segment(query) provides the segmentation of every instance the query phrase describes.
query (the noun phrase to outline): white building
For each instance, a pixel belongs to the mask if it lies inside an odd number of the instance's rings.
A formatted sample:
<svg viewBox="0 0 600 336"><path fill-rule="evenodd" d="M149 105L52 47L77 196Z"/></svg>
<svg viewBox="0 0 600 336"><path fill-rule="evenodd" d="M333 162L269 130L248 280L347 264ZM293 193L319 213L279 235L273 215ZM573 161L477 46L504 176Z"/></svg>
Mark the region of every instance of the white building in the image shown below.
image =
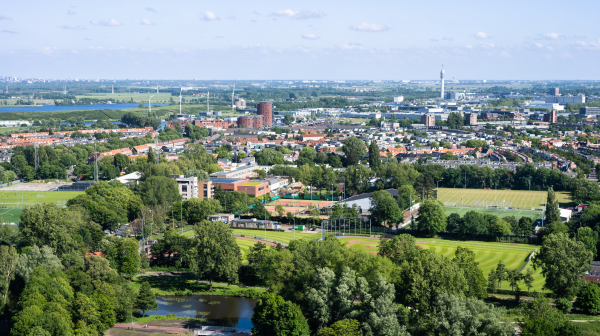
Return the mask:
<svg viewBox="0 0 600 336"><path fill-rule="evenodd" d="M398 96L400 97L394 97L393 99L394 103L398 103L403 102L404 98L403 96Z"/></svg>

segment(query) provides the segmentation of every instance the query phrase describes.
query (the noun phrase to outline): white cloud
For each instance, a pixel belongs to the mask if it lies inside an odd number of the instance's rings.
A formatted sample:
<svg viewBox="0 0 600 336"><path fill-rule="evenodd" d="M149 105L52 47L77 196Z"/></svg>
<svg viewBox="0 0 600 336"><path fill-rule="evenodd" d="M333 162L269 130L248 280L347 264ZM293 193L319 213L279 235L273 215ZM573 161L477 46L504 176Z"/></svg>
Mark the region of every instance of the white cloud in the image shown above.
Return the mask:
<svg viewBox="0 0 600 336"><path fill-rule="evenodd" d="M114 19L110 19L109 21L101 20L99 21L95 20L91 20L90 23L95 25L104 26L119 26L123 24Z"/></svg>
<svg viewBox="0 0 600 336"><path fill-rule="evenodd" d="M533 43L533 45L534 45L538 48L543 48L543 45L540 43Z"/></svg>
<svg viewBox="0 0 600 336"><path fill-rule="evenodd" d="M68 30L86 30L88 29L84 26L80 25L76 26L62 25L63 26L58 26L58 28Z"/></svg>
<svg viewBox="0 0 600 336"><path fill-rule="evenodd" d="M480 42L479 45L481 48L486 49L491 49L495 47L496 46L492 43L488 42Z"/></svg>
<svg viewBox="0 0 600 336"><path fill-rule="evenodd" d="M294 19L304 19L317 18L321 18L325 16L325 14L320 11L317 13L318 12L304 11L295 11L290 9L287 9L283 10L278 10L271 13L271 15L275 16L286 17Z"/></svg>
<svg viewBox="0 0 600 336"><path fill-rule="evenodd" d="M145 7L145 10L151 12L155 12L157 11L153 8L149 7Z"/></svg>
<svg viewBox="0 0 600 336"><path fill-rule="evenodd" d="M596 40L598 41L589 41L591 42L583 41L577 41L573 43L573 46L580 49L589 49L600 50L600 39Z"/></svg>
<svg viewBox="0 0 600 336"><path fill-rule="evenodd" d="M68 10L67 13L68 15L72 15L76 14L76 12L72 10Z"/></svg>
<svg viewBox="0 0 600 336"><path fill-rule="evenodd" d="M465 45L465 48L468 49L473 49L472 45Z"/></svg>
<svg viewBox="0 0 600 336"><path fill-rule="evenodd" d="M143 25L154 25L157 24L152 21L148 19L141 19L140 24Z"/></svg>
<svg viewBox="0 0 600 336"><path fill-rule="evenodd" d="M207 21L213 21L220 20L220 18L218 17L213 13L209 11L207 11L203 13L203 15L202 20Z"/></svg>
<svg viewBox="0 0 600 336"><path fill-rule="evenodd" d="M443 37L442 40L447 41L453 41L453 38L451 37Z"/></svg>
<svg viewBox="0 0 600 336"><path fill-rule="evenodd" d="M488 36L485 32L477 32L476 34L472 35L474 38L481 39L485 39L492 38L492 36Z"/></svg>
<svg viewBox="0 0 600 336"><path fill-rule="evenodd" d="M554 40L565 39L567 38L563 35L556 33L546 33L544 34L537 34L542 38L548 40Z"/></svg>
<svg viewBox="0 0 600 336"><path fill-rule="evenodd" d="M437 42L440 40L436 39L429 39L429 41L433 42Z"/></svg>
<svg viewBox="0 0 600 336"><path fill-rule="evenodd" d="M321 37L314 35L316 34L304 34L301 36L303 39L314 40L318 39Z"/></svg>
<svg viewBox="0 0 600 336"><path fill-rule="evenodd" d="M2 33L17 34L19 32L8 30L0 30L1 34Z"/></svg>
<svg viewBox="0 0 600 336"><path fill-rule="evenodd" d="M0 20L12 20L12 18L10 18L4 15L0 15Z"/></svg>
<svg viewBox="0 0 600 336"><path fill-rule="evenodd" d="M339 48L343 50L363 50L365 49L360 43L352 42L348 43L350 44L344 45L340 45Z"/></svg>
<svg viewBox="0 0 600 336"><path fill-rule="evenodd" d="M363 22L362 23L355 25L351 26L350 29L353 30L357 31L374 32L380 32L388 30L390 28L384 25L371 23Z"/></svg>

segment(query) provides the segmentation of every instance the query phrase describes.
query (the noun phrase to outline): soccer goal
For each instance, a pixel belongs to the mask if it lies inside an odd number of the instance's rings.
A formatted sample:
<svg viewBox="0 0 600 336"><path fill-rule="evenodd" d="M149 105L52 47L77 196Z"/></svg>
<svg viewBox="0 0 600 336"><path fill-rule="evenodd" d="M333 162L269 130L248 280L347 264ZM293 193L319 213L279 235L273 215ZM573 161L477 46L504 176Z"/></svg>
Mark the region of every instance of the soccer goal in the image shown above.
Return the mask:
<svg viewBox="0 0 600 336"><path fill-rule="evenodd" d="M57 204L58 206L65 205L66 205L66 200L59 200L58 202L57 200Z"/></svg>
<svg viewBox="0 0 600 336"><path fill-rule="evenodd" d="M498 206L496 205L486 205L486 209L498 209Z"/></svg>
<svg viewBox="0 0 600 336"><path fill-rule="evenodd" d="M456 203L454 202L444 202L444 206L452 207L456 207Z"/></svg>

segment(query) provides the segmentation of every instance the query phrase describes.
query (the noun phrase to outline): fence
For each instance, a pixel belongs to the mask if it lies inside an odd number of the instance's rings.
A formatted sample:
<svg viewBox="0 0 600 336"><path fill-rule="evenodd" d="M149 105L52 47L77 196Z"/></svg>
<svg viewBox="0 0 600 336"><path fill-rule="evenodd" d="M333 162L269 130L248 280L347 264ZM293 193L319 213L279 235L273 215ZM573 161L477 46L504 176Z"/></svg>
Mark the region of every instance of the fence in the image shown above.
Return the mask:
<svg viewBox="0 0 600 336"><path fill-rule="evenodd" d="M12 185L23 182L25 180L16 180L11 182L0 184L0 188L3 187L9 186Z"/></svg>
<svg viewBox="0 0 600 336"><path fill-rule="evenodd" d="M260 235L255 235L252 237L247 237L244 235L237 234L233 234L234 237L240 237L256 239L258 241L272 242L273 243L282 245L282 246L287 248L288 246L288 244L278 240L268 238L268 235L265 236L267 237L264 237Z"/></svg>

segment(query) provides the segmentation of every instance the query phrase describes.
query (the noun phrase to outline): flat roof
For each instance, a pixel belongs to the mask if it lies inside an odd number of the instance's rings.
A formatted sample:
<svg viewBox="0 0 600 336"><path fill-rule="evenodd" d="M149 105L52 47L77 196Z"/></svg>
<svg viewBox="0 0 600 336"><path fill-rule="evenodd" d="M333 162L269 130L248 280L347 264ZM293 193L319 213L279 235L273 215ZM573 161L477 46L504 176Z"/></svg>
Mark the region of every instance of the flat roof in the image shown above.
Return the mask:
<svg viewBox="0 0 600 336"><path fill-rule="evenodd" d="M242 179L224 178L210 178L210 181L214 183L234 183L244 181L247 179Z"/></svg>
<svg viewBox="0 0 600 336"><path fill-rule="evenodd" d="M257 186L265 183L267 182L248 182L250 183L246 183L241 186Z"/></svg>

